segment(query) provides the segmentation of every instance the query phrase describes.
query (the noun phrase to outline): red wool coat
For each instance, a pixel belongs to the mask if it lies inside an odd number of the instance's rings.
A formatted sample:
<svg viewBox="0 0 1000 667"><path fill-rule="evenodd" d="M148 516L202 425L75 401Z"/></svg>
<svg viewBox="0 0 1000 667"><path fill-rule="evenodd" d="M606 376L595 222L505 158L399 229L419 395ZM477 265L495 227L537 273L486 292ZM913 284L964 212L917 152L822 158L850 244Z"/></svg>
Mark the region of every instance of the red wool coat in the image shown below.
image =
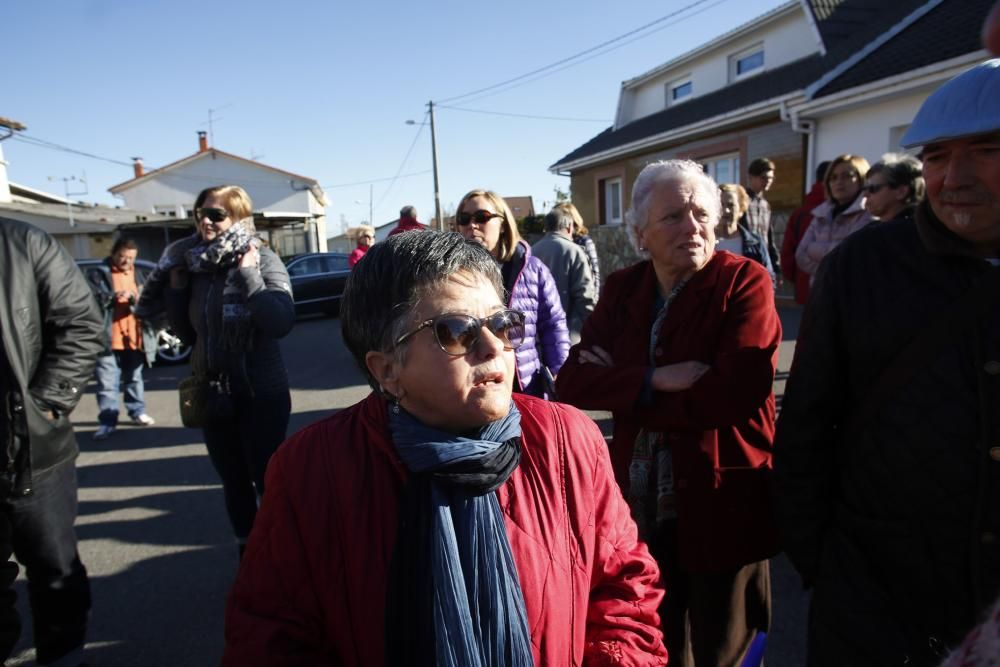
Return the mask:
<svg viewBox="0 0 1000 667"><path fill-rule="evenodd" d="M407 475L391 444L385 402L373 394L359 404L304 429L285 442L269 463L266 494L227 606L225 665L242 667L296 665L378 666L384 664L384 606L389 567L396 535L399 496ZM612 475L603 438L593 422L573 408L515 394L521 417L523 444L520 466L497 492L524 594L535 665L665 665L666 658L656 610L663 596L657 566L642 543Z"/></svg>
<svg viewBox="0 0 1000 667"><path fill-rule="evenodd" d="M628 488L628 474L635 438L641 428L666 433L672 447L678 518L679 551L682 566L689 572L727 571L775 555L777 542L771 508L770 481L775 405L772 387L782 333L767 269L755 262L721 250L689 281L670 306L655 349L655 367L694 359L712 366L688 391L654 392L651 404L639 406L644 380L650 367L648 354L657 279L651 262L645 261L610 275L598 304L556 380L559 399L585 409L612 410L615 426L611 454L616 477L624 490ZM579 350L598 345L611 354L615 366L607 368L579 362Z"/></svg>

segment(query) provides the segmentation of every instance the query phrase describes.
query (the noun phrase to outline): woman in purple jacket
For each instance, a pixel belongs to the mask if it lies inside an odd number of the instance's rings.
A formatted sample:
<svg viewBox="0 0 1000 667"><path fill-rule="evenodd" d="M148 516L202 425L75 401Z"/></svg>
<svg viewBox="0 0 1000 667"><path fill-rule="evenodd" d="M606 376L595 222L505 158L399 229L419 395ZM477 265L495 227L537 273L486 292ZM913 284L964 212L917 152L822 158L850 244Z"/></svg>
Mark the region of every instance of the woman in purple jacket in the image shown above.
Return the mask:
<svg viewBox="0 0 1000 667"><path fill-rule="evenodd" d="M521 239L513 214L503 198L491 191L473 190L465 195L459 203L456 216L457 230L469 241L479 243L487 249L500 265L509 308L525 312L525 334L523 343L516 349L516 391L546 398L545 367L555 376L568 356L570 341L566 319L555 283L547 267L537 258L531 255L529 245Z"/></svg>

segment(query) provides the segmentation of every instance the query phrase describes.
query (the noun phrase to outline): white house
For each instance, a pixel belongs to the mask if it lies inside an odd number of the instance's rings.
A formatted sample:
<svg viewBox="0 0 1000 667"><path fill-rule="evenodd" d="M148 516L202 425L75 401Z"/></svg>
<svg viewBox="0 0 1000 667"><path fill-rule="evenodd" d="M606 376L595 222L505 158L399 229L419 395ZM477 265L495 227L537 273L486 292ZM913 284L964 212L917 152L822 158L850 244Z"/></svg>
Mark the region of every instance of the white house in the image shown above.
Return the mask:
<svg viewBox="0 0 1000 667"><path fill-rule="evenodd" d="M304 252L325 252L327 247L325 207L327 203L324 192L316 180L209 147L205 132L199 132L198 152L155 170L146 172L140 158L134 161L134 178L109 188L110 193L123 198L128 208L185 219L193 217L193 203L198 193L205 188L216 185L233 184L243 187L253 200L256 229L280 255L287 256Z"/></svg>
<svg viewBox="0 0 1000 667"><path fill-rule="evenodd" d="M657 159L680 157L698 160L717 181L747 183L746 166L757 157L768 157L776 163L777 180L768 195L780 235L785 214L800 203L818 163L844 153L859 154L873 162L886 152L898 149L898 142L923 100L938 85L986 56L979 43L979 29L993 0L791 0L750 22L660 66L622 82L614 124L551 165L550 171L571 176L572 199L592 229L621 224L635 177L647 163Z"/></svg>

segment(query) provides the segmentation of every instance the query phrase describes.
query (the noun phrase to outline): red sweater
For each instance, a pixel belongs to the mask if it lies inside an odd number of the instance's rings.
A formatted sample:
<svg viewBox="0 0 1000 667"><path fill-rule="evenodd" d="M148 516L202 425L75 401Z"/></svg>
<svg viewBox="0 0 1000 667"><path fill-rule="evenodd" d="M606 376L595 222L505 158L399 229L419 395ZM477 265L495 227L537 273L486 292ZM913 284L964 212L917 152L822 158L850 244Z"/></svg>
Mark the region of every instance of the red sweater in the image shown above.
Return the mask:
<svg viewBox="0 0 1000 667"><path fill-rule="evenodd" d="M670 306L654 350L656 367L695 359L712 367L688 391L653 393L650 405L639 404L650 363L649 345L657 283L652 263L647 260L610 275L597 306L583 327L581 342L573 348L556 381L559 399L586 409L613 411L615 427L611 451L616 477L625 489L636 436L641 428L667 434L672 448L678 517L679 554L683 568L690 572L724 572L775 555L777 544L770 500L770 481L775 405L772 387L781 333L770 276L760 263L721 250L689 281ZM579 350L599 346L610 353L615 366L603 367L579 361Z"/></svg>
<svg viewBox="0 0 1000 667"><path fill-rule="evenodd" d="M390 236L407 231L416 230L423 231L429 229L426 225L419 223L415 218L403 217L398 220L397 226L389 232L388 236Z"/></svg>
<svg viewBox="0 0 1000 667"><path fill-rule="evenodd" d="M781 253L781 270L784 277L795 285L795 298L796 302L803 305L807 302L809 293L810 274L799 268L795 260L795 253L813 219L811 211L825 201L824 183L821 181L816 183L806 196L803 205L793 211L789 218L785 231Z"/></svg>
<svg viewBox="0 0 1000 667"><path fill-rule="evenodd" d="M398 501L407 473L391 445L385 402L373 394L359 404L304 429L285 442L269 463L266 494L227 606L225 665L242 667L296 665L380 666L384 664L384 608L388 571L396 535ZM523 590L535 665L663 665L667 662L656 610L663 596L657 566L637 536L634 522L613 478L603 438L593 422L573 408L515 394L524 433L520 466L497 492Z"/></svg>

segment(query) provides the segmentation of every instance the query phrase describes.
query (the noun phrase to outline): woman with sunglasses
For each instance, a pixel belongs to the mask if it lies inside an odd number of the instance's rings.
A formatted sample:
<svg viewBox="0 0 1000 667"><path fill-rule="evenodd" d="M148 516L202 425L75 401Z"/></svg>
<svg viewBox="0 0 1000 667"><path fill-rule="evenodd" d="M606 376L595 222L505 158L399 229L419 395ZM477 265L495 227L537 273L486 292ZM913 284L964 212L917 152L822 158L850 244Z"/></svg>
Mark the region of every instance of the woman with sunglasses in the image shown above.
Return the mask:
<svg viewBox="0 0 1000 667"><path fill-rule="evenodd" d="M357 235L357 246L350 254L348 259L349 267L353 268L373 244L375 239L375 231L373 227L366 225L361 225L354 230Z"/></svg>
<svg viewBox="0 0 1000 667"><path fill-rule="evenodd" d="M607 276L603 294L556 381L560 399L584 409L613 411L615 433L609 448L614 471L644 538L659 563L668 595L660 611L669 654L678 664L717 667L739 665L761 633L769 630L771 600L768 559L778 551L769 490L775 403L772 387L781 333L770 275L759 262L727 252L716 252L715 237L721 204L717 185L695 161L672 160L647 165L636 179L626 220L628 235L645 260Z"/></svg>
<svg viewBox="0 0 1000 667"><path fill-rule="evenodd" d="M663 595L655 565L641 541L613 479L605 443L595 424L574 408L512 393L516 349L525 344L524 315L504 305L500 269L489 253L452 232L396 235L374 246L349 276L340 311L344 340L375 391L361 402L294 435L279 450L268 469L267 492L227 607L225 665L245 667L282 664L507 666L591 664L664 665L666 661L655 609Z"/></svg>
<svg viewBox="0 0 1000 667"><path fill-rule="evenodd" d="M195 200L196 235L168 246L158 266L169 269L169 288L165 293L166 309L171 326L184 340L195 341L190 360L193 375L213 384L221 393L202 430L212 464L221 478L227 512L242 556L264 488L264 474L270 457L285 437L291 404L287 377L278 342L294 325L294 308L289 279L281 258L255 238L250 196L239 186L227 185L204 189Z"/></svg>
<svg viewBox="0 0 1000 667"><path fill-rule="evenodd" d="M504 200L494 192L485 190L473 190L463 197L457 209L456 222L458 232L469 241L482 245L501 266L502 283L509 307L525 314L525 342L516 351L516 372L515 391L548 398L546 369L553 375L558 373L568 355L570 340L566 316L559 297L558 288L548 268L537 258L532 256L529 244L521 239L513 214Z"/></svg>
<svg viewBox="0 0 1000 667"><path fill-rule="evenodd" d="M848 236L872 222L872 215L865 207L864 175L869 171L869 164L864 158L856 155L845 154L833 159L825 175L824 182L827 200L812 210L813 220L796 250L795 257L798 268L810 275L811 286L822 259Z"/></svg>

